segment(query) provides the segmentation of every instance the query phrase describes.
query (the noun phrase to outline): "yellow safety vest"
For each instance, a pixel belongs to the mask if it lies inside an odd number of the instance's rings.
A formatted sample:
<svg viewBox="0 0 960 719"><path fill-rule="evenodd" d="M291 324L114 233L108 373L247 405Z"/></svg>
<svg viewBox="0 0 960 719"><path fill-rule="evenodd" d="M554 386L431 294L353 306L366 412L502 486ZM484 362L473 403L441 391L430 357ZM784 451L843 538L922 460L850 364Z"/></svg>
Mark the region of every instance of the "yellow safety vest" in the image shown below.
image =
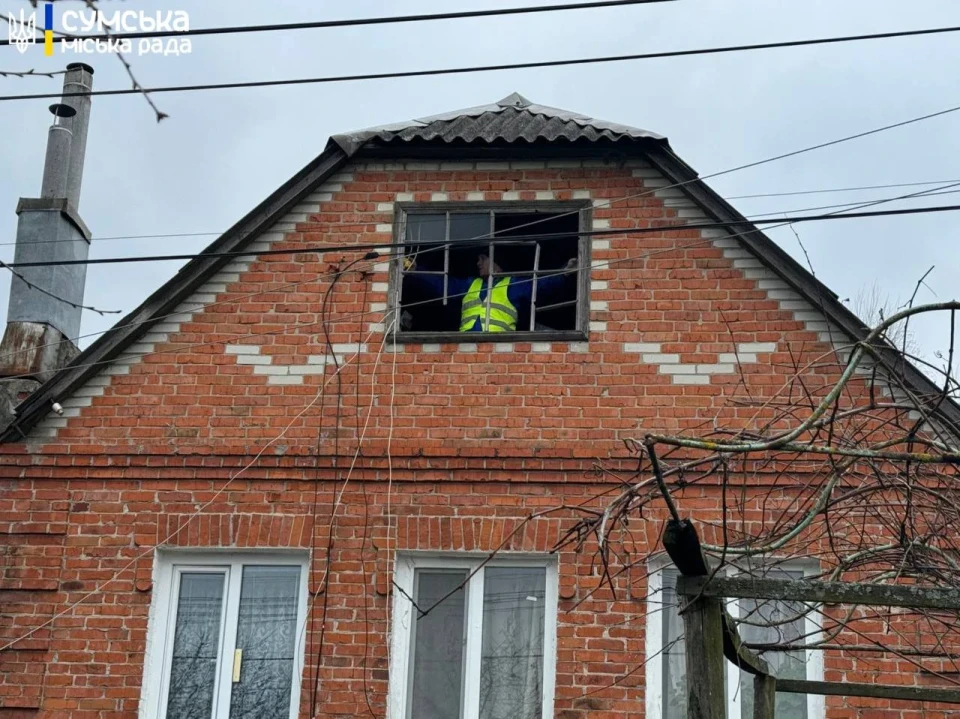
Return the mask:
<svg viewBox="0 0 960 719"><path fill-rule="evenodd" d="M485 286L486 280L479 278L474 279L462 301L462 310L460 332L468 332L479 318L482 330L486 332L493 332L516 331L518 314L508 297L509 276L495 283L491 289L489 323L487 321L487 309L486 302L480 298L481 289Z"/></svg>

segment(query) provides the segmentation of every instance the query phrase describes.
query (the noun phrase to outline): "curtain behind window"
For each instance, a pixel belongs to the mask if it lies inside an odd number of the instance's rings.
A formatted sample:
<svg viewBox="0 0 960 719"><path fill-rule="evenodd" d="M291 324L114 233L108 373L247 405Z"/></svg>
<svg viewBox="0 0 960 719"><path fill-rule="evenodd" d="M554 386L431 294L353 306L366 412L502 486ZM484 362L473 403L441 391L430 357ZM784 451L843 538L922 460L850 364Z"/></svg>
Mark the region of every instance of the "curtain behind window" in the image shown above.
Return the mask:
<svg viewBox="0 0 960 719"><path fill-rule="evenodd" d="M542 568L522 568L492 567L485 570L484 585L484 608L481 662L480 719L540 719L542 715L546 571Z"/></svg>

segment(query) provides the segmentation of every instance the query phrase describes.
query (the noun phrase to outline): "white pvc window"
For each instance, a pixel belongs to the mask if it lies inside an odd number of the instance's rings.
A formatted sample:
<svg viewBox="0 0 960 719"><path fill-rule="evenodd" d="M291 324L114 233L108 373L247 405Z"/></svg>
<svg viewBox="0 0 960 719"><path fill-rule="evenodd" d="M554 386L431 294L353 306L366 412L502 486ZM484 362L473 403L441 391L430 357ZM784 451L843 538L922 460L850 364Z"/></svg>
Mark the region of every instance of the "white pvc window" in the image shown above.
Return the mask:
<svg viewBox="0 0 960 719"><path fill-rule="evenodd" d="M556 649L557 576L555 562L542 558L499 560L480 566L483 559L401 556L397 560L390 684L390 719L544 719L552 716Z"/></svg>
<svg viewBox="0 0 960 719"><path fill-rule="evenodd" d="M303 668L303 631L306 608L306 564L298 556L253 554L199 554L183 552L157 555L158 568L148 633L148 651L140 716L161 719L292 719L298 714L300 676Z"/></svg>
<svg viewBox="0 0 960 719"><path fill-rule="evenodd" d="M648 605L646 635L646 719L686 719L686 702L687 686L683 619L679 612L676 584L679 572L671 565L652 568L648 581ZM739 630L745 641L760 643L808 643L816 640L820 631L815 612L803 613L803 603L768 600L732 599L726 601L726 609L732 617L740 619ZM800 650L784 652L764 652L762 656L776 676L784 678L820 680L823 675L822 651ZM753 677L727 662L725 666L727 713L728 719L750 719L753 714ZM821 719L824 715L823 696L777 693L776 713L777 719ZM809 573L808 567L786 563L754 572L759 576L777 579L800 578Z"/></svg>

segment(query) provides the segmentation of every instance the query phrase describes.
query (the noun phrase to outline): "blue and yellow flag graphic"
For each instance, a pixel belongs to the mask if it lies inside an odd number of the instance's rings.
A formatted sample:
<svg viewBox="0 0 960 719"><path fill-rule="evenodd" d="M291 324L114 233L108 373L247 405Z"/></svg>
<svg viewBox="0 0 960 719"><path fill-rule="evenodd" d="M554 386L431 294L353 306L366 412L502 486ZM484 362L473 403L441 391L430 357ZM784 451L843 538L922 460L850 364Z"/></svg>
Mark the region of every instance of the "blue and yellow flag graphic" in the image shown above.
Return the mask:
<svg viewBox="0 0 960 719"><path fill-rule="evenodd" d="M44 35L44 51L46 56L53 56L53 3L46 3L45 6Z"/></svg>

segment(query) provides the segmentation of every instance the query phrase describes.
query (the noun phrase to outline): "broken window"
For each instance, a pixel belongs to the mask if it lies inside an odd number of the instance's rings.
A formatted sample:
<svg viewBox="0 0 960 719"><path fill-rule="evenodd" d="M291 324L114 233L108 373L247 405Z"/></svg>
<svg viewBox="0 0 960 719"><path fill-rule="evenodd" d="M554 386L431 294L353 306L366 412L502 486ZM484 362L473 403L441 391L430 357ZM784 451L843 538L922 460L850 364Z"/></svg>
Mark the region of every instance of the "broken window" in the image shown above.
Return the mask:
<svg viewBox="0 0 960 719"><path fill-rule="evenodd" d="M548 210L517 207L461 210L431 207L410 209L405 215L400 236L405 244L395 283L395 299L400 309L399 334L476 333L549 333L582 331L586 312L578 267L587 255L580 247L580 208L552 208Z"/></svg>

